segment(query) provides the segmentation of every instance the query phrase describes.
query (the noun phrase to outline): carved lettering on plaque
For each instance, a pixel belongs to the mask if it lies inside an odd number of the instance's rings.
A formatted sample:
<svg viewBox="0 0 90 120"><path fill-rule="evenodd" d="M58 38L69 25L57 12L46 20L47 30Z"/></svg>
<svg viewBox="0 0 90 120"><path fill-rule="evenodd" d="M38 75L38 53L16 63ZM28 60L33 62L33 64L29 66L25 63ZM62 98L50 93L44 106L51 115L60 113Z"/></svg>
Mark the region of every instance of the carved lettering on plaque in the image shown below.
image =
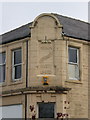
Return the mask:
<svg viewBox="0 0 90 120"><path fill-rule="evenodd" d="M49 44L44 44L40 43L39 46L39 62L40 74L54 74L53 61L53 44L51 43L52 44L47 43Z"/></svg>

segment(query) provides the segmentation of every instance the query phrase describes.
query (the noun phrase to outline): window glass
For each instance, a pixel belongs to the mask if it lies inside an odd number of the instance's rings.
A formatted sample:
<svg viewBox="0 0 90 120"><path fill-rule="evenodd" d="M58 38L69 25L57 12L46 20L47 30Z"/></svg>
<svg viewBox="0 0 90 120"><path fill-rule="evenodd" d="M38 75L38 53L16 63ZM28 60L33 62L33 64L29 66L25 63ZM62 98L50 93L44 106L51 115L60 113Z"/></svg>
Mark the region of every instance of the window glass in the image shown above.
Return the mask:
<svg viewBox="0 0 90 120"><path fill-rule="evenodd" d="M21 78L21 65L17 65L19 66L15 66L15 79L17 79Z"/></svg>
<svg viewBox="0 0 90 120"><path fill-rule="evenodd" d="M3 65L1 66L0 64L0 82L5 82L5 65Z"/></svg>
<svg viewBox="0 0 90 120"><path fill-rule="evenodd" d="M77 48L75 48L69 47L69 62L76 63L77 63Z"/></svg>
<svg viewBox="0 0 90 120"><path fill-rule="evenodd" d="M1 64L5 63L6 56L4 52L2 53L0 53L0 64Z"/></svg>
<svg viewBox="0 0 90 120"><path fill-rule="evenodd" d="M12 61L13 65L13 69L12 67L13 71L12 76L13 80L17 80L21 78L22 70L22 49L20 48L13 51L13 63Z"/></svg>
<svg viewBox="0 0 90 120"><path fill-rule="evenodd" d="M22 109L23 111L23 105L21 104L14 105L10 104L11 105L0 106L0 117L1 119L0 120L23 120L25 119L22 119L23 113Z"/></svg>
<svg viewBox="0 0 90 120"><path fill-rule="evenodd" d="M80 75L79 74L79 53L78 55L79 49L74 47L69 47L68 51L69 57L68 55L69 59L68 57L69 61L68 71L69 70L68 72L69 76L69 79L79 80Z"/></svg>
<svg viewBox="0 0 90 120"><path fill-rule="evenodd" d="M0 82L5 82L5 78L6 70L6 56L5 52L1 53L0 54Z"/></svg>
<svg viewBox="0 0 90 120"><path fill-rule="evenodd" d="M69 64L69 78L74 79L72 78L76 79L79 79L79 69L78 65Z"/></svg>
<svg viewBox="0 0 90 120"><path fill-rule="evenodd" d="M21 63L21 57L22 59L21 53L21 49L18 49L14 51L14 64L18 64Z"/></svg>
<svg viewBox="0 0 90 120"><path fill-rule="evenodd" d="M39 118L54 118L54 104L56 103L41 103L37 104L39 105Z"/></svg>

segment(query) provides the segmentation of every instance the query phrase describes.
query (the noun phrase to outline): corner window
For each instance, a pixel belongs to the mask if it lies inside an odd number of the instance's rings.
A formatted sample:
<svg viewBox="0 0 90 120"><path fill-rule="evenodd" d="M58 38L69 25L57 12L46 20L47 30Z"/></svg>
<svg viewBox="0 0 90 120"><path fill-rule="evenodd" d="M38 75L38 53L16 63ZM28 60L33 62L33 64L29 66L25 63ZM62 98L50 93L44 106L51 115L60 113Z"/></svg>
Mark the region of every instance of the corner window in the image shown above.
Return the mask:
<svg viewBox="0 0 90 120"><path fill-rule="evenodd" d="M69 65L68 68L69 66L69 79L79 80L79 75L80 77L79 72L79 49L74 47L69 47L68 49L68 53L69 57L68 55L69 59L68 61Z"/></svg>
<svg viewBox="0 0 90 120"><path fill-rule="evenodd" d="M22 49L20 47L19 49L13 50L12 63L12 78L15 82L15 80L20 80L22 75Z"/></svg>
<svg viewBox="0 0 90 120"><path fill-rule="evenodd" d="M5 78L6 70L6 56L5 52L1 53L0 54L0 83L5 82Z"/></svg>

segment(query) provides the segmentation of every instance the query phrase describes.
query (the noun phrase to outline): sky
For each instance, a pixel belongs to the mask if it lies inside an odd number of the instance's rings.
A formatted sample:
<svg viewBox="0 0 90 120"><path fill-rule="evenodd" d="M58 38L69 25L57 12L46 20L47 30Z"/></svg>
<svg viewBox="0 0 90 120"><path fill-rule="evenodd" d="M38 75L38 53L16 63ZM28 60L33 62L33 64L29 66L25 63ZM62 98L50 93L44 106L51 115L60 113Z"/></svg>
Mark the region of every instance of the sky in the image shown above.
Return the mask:
<svg viewBox="0 0 90 120"><path fill-rule="evenodd" d="M6 0L7 1L3 0L4 1L0 1L0 27L1 25L0 30L0 34L2 34L12 30L23 25L28 23L32 21L39 15L43 13L58 13L58 14L70 17L77 19L81 19L80 20L88 22L88 2L87 0L83 1L78 1L76 0L76 2L74 1L75 2L70 1L66 0L68 1L63 0L63 1L58 0L50 1L46 0L46 3L45 1L43 2L37 1L37 2L34 0L32 1L28 0L30 1L26 0L24 1L18 0L17 2L17 0L13 2Z"/></svg>
<svg viewBox="0 0 90 120"><path fill-rule="evenodd" d="M42 13L58 13L58 14L70 17L77 19L79 19L86 22L90 21L89 13L90 5L88 10L88 0L57 0L26 0L0 0L0 34L2 34L12 30L23 25L28 23L32 21L39 15ZM1 113L1 108L0 110L0 115Z"/></svg>

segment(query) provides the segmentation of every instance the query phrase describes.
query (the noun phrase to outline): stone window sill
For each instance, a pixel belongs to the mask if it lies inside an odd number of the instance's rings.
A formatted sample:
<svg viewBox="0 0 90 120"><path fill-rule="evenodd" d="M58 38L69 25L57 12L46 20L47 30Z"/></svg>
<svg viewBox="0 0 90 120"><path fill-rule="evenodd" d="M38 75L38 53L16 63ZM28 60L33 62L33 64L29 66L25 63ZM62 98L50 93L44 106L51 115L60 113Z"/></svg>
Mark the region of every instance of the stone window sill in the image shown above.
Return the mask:
<svg viewBox="0 0 90 120"><path fill-rule="evenodd" d="M82 84L82 81L78 80L66 80L65 82L78 84Z"/></svg>
<svg viewBox="0 0 90 120"><path fill-rule="evenodd" d="M23 82L21 79L16 81L11 81L9 85L9 86L18 84L22 84Z"/></svg>
<svg viewBox="0 0 90 120"><path fill-rule="evenodd" d="M2 82L4 83L0 83L0 87L5 87L7 85L6 82Z"/></svg>

